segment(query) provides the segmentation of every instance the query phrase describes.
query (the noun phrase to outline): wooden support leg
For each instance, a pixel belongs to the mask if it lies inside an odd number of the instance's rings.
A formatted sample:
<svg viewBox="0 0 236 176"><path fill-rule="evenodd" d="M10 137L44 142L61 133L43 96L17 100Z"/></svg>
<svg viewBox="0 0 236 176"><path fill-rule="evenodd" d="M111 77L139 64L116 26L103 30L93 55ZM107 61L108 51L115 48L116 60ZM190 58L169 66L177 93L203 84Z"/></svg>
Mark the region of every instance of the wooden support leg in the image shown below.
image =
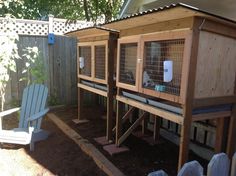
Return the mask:
<svg viewBox="0 0 236 176"><path fill-rule="evenodd" d="M190 138L191 126L191 122L192 121L188 120L192 118L190 117L185 116L184 119L183 125L181 127L181 135L180 140L179 153L178 170L179 171L183 165L187 162L188 158L189 146Z"/></svg>
<svg viewBox="0 0 236 176"><path fill-rule="evenodd" d="M142 134L144 135L146 130L147 124L147 118L144 118L142 121Z"/></svg>
<svg viewBox="0 0 236 176"><path fill-rule="evenodd" d="M122 123L122 113L123 109L122 111L123 107L121 106L123 106L121 102L119 101L117 101L116 117L116 145L119 146L118 141L121 136L121 131L122 133L121 129Z"/></svg>
<svg viewBox="0 0 236 176"><path fill-rule="evenodd" d="M73 122L77 124L82 123L88 122L88 120L82 118L81 113L81 112L83 105L83 89L79 88L78 89L78 118L73 120Z"/></svg>
<svg viewBox="0 0 236 176"><path fill-rule="evenodd" d="M112 129L113 123L112 125L113 113L113 92L108 91L110 92L108 92L107 101L107 126L106 133L106 137L108 141L111 140L112 140Z"/></svg>
<svg viewBox="0 0 236 176"><path fill-rule="evenodd" d="M230 159L232 158L233 154L236 150L236 136L235 138L236 134L236 104L234 104L232 111L232 113L230 119L230 124L228 134L227 150L227 153Z"/></svg>
<svg viewBox="0 0 236 176"><path fill-rule="evenodd" d="M154 116L154 122L153 137L154 141L157 141L159 139L160 135L161 120L160 117L156 116Z"/></svg>
<svg viewBox="0 0 236 176"><path fill-rule="evenodd" d="M224 129L224 125L225 119L224 118L221 118L217 119L217 126L216 131L215 146L215 153L219 153L222 152L222 145L223 139Z"/></svg>

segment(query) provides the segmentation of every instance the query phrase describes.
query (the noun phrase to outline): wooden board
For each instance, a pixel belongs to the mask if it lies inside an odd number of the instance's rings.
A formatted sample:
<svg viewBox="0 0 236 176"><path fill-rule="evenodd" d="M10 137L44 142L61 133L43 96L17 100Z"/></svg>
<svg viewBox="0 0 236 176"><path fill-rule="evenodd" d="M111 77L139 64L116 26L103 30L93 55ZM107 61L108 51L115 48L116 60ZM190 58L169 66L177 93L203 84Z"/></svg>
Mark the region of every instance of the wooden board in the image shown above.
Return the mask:
<svg viewBox="0 0 236 176"><path fill-rule="evenodd" d="M201 98L231 96L235 95L234 89L235 91L235 78L236 74L235 70L236 66L236 61L235 57L236 53L236 39L234 39L220 35L203 31L200 34L199 43L199 47L197 65L197 72L195 84L195 98Z"/></svg>

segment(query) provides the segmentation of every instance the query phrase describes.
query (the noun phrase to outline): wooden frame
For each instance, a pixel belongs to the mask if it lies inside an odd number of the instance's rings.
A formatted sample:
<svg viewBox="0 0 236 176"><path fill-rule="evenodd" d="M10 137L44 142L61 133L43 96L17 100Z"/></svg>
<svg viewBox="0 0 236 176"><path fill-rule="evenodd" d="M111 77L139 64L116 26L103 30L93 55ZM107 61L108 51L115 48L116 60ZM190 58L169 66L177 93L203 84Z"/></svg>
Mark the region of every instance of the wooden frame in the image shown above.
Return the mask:
<svg viewBox="0 0 236 176"><path fill-rule="evenodd" d="M91 27L93 28L88 28L76 31L69 34L78 38L78 42L77 47L83 46L87 46L91 47L91 76L82 75L79 71L79 63L77 58L78 69L77 70L78 81L77 85L78 89L78 119L72 120L77 124L82 123L89 121L81 116L81 112L83 108L83 102L84 90L88 91L93 93L107 98L107 111L106 116L107 114L106 127L106 138L108 141L112 140L113 114L113 103L115 91L115 82L113 78L115 71L114 71L116 56L115 52L116 54L117 39L120 34L116 31L110 30L98 27ZM96 46L105 46L105 60L98 64L103 66L104 70L101 75L99 71L100 78L96 76ZM79 48L77 48L77 56L79 56ZM103 52L104 48L102 48L102 56L104 56ZM103 85L106 89L102 89ZM100 54L99 50L97 54ZM99 87L101 85L101 90Z"/></svg>
<svg viewBox="0 0 236 176"><path fill-rule="evenodd" d="M118 66L119 64L119 58L120 44L126 43L139 42L138 45L139 50L137 54L136 75L136 82L135 86L132 86L122 83L117 78L117 85L119 91L116 97L117 101L116 133L116 144L119 146L128 136L132 131L135 128L144 120L144 114L122 135L121 131L123 118L126 118L126 114L122 117L122 105L127 104L134 108L136 108L152 114L159 118L163 118L181 125L179 156L178 168L180 169L183 164L188 160L188 152L190 139L191 125L194 121L198 121L216 119L218 123L216 132L219 139L215 144L215 151L219 152L222 151L222 144L224 136L222 134L224 127L223 123L225 118L231 116L231 122L229 130L229 137L227 150L230 155L236 142L233 138L233 133L235 133L235 105L234 108L234 113L230 110L223 110L219 112L203 113L194 115L192 110L196 107L209 107L213 105L224 104L235 104L236 91L234 91L234 95L221 96L215 97L195 97L196 78L198 73L197 64L200 56L199 52L199 48L203 39L205 39L200 37L201 31L207 31L219 35L235 38L235 36L232 31L236 31L230 26L226 26L221 24L217 25L219 22L199 17L192 17L192 25L190 28L176 29L176 26L173 26L173 30L169 29L166 31L153 32L147 33L148 29L146 30L145 26L139 26L138 29L140 28L139 35L129 36L133 34L129 32L129 28L121 30L122 36L118 43ZM180 92L179 96L169 94L148 89L142 86L143 77L144 55L144 43L147 41L170 40L173 39L185 39L184 48L184 53L182 65ZM150 97L158 98L166 100L170 102L176 103L183 108L183 115L174 114L156 107L144 103L134 99L125 97L120 93L124 90L129 90L135 94L136 92L141 93L140 97L147 95ZM230 31L230 34L226 34L217 28L218 29L211 29L212 26L217 26ZM154 136L159 133L157 131L157 119L155 119L155 132ZM117 67L117 73L119 73L119 67ZM158 26L158 23L151 25ZM236 85L233 89L236 90Z"/></svg>
<svg viewBox="0 0 236 176"><path fill-rule="evenodd" d="M139 84L138 80L139 76L138 69L139 71L140 54L139 56L140 44L140 37L138 36L130 36L132 37L127 37L120 39L118 39L118 44L117 61L117 74L116 83L117 87L121 87L126 89L134 91L138 91ZM120 45L123 44L130 44L132 43L137 43L137 56L136 65L136 69L135 74L136 72L135 79L135 85L131 85L120 82Z"/></svg>
<svg viewBox="0 0 236 176"><path fill-rule="evenodd" d="M190 56L191 48L191 42L192 34L191 30L187 29L184 30L172 31L164 32L160 32L142 35L141 36L141 47L142 49L140 50L142 58L141 59L142 61L140 67L143 68L144 54L144 44L145 42L156 41L166 40L183 39L185 40L184 49L184 53L182 67L181 77L180 94L179 96L176 95L172 95L167 93L154 91L149 89L143 88L142 84L141 84L139 84L139 90L140 92L151 96L156 97L183 104L185 100L185 95L187 79L186 75L186 71L188 68L188 64ZM141 83L142 83L143 79L143 74L142 70L139 79Z"/></svg>
<svg viewBox="0 0 236 176"><path fill-rule="evenodd" d="M84 75L80 74L79 69L79 67L78 68L78 78L84 79L87 80L92 81L103 84L107 84L108 74L107 76L108 66L108 41L104 40L106 41L87 42L80 43L78 44L78 48L81 46L87 46L91 47L91 77ZM105 79L100 79L95 77L95 47L98 46L105 46L105 69L104 71L105 75ZM79 61L77 59L77 65L79 66ZM79 49L78 50L78 57L79 55Z"/></svg>

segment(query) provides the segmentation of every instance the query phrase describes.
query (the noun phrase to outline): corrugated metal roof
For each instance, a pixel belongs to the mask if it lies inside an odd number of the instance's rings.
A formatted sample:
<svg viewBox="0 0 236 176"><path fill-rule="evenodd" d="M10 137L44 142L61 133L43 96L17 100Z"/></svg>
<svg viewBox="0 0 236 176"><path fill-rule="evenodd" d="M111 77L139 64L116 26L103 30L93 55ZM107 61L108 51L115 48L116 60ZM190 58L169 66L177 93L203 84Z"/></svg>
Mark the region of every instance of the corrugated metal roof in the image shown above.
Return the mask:
<svg viewBox="0 0 236 176"><path fill-rule="evenodd" d="M132 14L132 15L124 17L119 19L113 20L109 22L102 24L103 25L104 25L120 21L126 20L128 19L137 17L149 14L158 12L163 11L174 8L179 7L184 7L184 8L192 10L198 12L203 13L207 15L213 16L217 18L218 18L231 22L236 23L236 21L230 19L214 14L211 13L200 9L183 3L176 3L178 4L173 4L164 6L162 7L156 8L141 12Z"/></svg>
<svg viewBox="0 0 236 176"><path fill-rule="evenodd" d="M101 26L91 26L93 27L89 27L76 30L65 33L65 35L73 35L71 34L84 31L91 30L97 30L95 29L100 30L101 30L109 32L113 32L118 33L120 32L112 29L109 29L105 27Z"/></svg>

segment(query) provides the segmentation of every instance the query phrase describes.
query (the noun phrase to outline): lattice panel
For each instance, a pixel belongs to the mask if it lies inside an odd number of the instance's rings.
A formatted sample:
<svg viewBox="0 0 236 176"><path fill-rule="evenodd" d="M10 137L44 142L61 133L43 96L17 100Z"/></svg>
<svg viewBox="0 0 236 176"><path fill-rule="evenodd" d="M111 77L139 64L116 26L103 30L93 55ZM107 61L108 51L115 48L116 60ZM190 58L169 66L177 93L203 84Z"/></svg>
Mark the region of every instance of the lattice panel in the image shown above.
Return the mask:
<svg viewBox="0 0 236 176"><path fill-rule="evenodd" d="M105 74L106 58L106 47L104 46L95 46L95 78L101 79L105 79Z"/></svg>
<svg viewBox="0 0 236 176"><path fill-rule="evenodd" d="M179 95L180 93L181 78L184 47L184 39L179 39L175 40L157 41L145 42L144 47L144 54L143 81L143 87L145 88L163 92L174 95ZM164 61L168 61L172 61L173 67L172 65L172 69L173 76L171 80L172 81L164 82Z"/></svg>
<svg viewBox="0 0 236 176"><path fill-rule="evenodd" d="M20 34L31 35L48 35L48 24L47 22L43 23L33 23L21 22L17 22L16 25L16 30L15 28L16 33Z"/></svg>
<svg viewBox="0 0 236 176"><path fill-rule="evenodd" d="M83 57L84 59L84 68L80 68L80 73L81 75L85 75L91 77L91 47L89 46L80 46L79 49L79 57Z"/></svg>
<svg viewBox="0 0 236 176"><path fill-rule="evenodd" d="M137 43L130 43L126 44L121 44L120 47L120 65L119 82L120 82L132 85L135 85L136 80L135 79L136 75L136 71L137 53Z"/></svg>
<svg viewBox="0 0 236 176"><path fill-rule="evenodd" d="M67 19L61 19L53 18L51 22L47 21L28 20L20 19L16 19L0 18L0 32L3 36L5 32L14 32L21 35L48 35L50 26L52 30L53 31L49 31L57 35L62 35L65 33L79 29L91 26L94 24L92 22L78 21L75 23L67 23ZM11 26L10 28L8 27Z"/></svg>
<svg viewBox="0 0 236 176"><path fill-rule="evenodd" d="M80 21L76 23L67 23L66 20L63 21L59 20L61 21L56 21L56 18L55 21L53 23L53 33L62 35L62 34L72 31L79 29L88 27L93 25L92 23L84 22L85 21Z"/></svg>

